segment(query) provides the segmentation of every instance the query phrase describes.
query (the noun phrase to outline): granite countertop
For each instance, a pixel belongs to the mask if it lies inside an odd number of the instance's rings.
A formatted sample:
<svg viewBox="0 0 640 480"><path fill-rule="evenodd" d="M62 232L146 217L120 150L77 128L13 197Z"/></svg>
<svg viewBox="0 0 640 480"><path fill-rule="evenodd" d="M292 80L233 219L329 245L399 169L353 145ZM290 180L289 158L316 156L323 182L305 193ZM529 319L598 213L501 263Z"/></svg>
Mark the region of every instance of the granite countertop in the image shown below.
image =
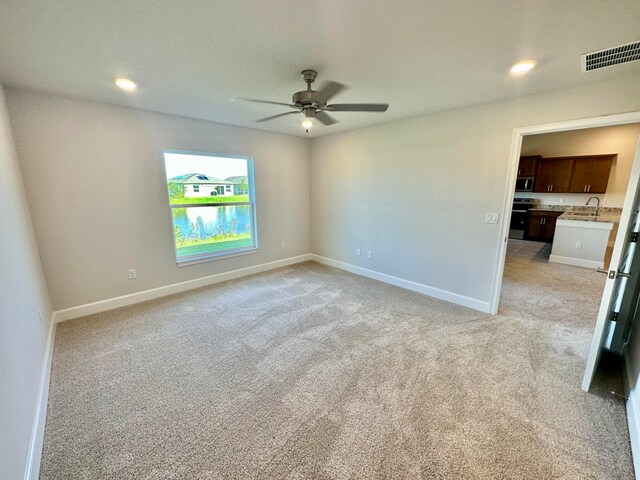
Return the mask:
<svg viewBox="0 0 640 480"><path fill-rule="evenodd" d="M542 205L534 208L530 208L529 211L538 212L565 212L567 211L567 207L558 206L552 205Z"/></svg>
<svg viewBox="0 0 640 480"><path fill-rule="evenodd" d="M595 211L593 214L585 213L577 213L568 211L558 217L558 220L582 221L587 222L612 223L619 223L620 218L620 214L616 214L604 212L599 213L599 215L595 216Z"/></svg>
<svg viewBox="0 0 640 480"><path fill-rule="evenodd" d="M619 223L622 208L610 207L600 207L596 217L596 207L592 206L548 205L540 205L528 210L535 212L564 212L557 220L585 221L588 222L613 223Z"/></svg>

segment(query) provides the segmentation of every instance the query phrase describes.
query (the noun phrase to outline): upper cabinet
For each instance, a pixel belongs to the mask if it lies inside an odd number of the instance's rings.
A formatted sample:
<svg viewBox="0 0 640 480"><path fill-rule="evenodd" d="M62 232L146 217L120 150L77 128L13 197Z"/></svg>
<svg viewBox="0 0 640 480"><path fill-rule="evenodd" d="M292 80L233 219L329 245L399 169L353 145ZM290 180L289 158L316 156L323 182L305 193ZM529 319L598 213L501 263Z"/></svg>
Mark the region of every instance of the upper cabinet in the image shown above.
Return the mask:
<svg viewBox="0 0 640 480"><path fill-rule="evenodd" d="M517 177L534 177L536 172L537 160L542 157L539 155L534 155L532 156L524 156L520 157Z"/></svg>
<svg viewBox="0 0 640 480"><path fill-rule="evenodd" d="M570 157L538 158L537 163L533 192L574 193L605 193L613 161L616 157L615 153L610 155L576 156Z"/></svg>
<svg viewBox="0 0 640 480"><path fill-rule="evenodd" d="M544 158L538 160L533 192L553 192L555 193L568 192L570 186L572 173L574 165L574 158Z"/></svg>
<svg viewBox="0 0 640 480"><path fill-rule="evenodd" d="M605 193L606 191L611 168L615 155L600 155L602 156L584 157L576 159L572 178L569 191L573 193Z"/></svg>

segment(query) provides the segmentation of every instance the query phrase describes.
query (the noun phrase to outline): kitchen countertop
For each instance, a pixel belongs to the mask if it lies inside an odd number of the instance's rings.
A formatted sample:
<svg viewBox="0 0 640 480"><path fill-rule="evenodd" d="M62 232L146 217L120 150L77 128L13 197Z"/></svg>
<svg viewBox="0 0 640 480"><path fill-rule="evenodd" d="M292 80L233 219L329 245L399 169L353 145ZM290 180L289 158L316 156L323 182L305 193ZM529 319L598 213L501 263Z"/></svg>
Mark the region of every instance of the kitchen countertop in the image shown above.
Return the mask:
<svg viewBox="0 0 640 480"><path fill-rule="evenodd" d="M544 205L546 206L541 206L533 208L529 208L529 211L536 212L565 212L567 211L567 207L554 206L548 206Z"/></svg>
<svg viewBox="0 0 640 480"><path fill-rule="evenodd" d="M621 211L621 208L611 207L601 207L598 211L599 213L596 217L596 208L592 206L550 205L540 205L534 208L530 208L529 211L534 212L547 212L562 213L557 220L565 220L598 223L619 223Z"/></svg>
<svg viewBox="0 0 640 480"><path fill-rule="evenodd" d="M587 222L610 223L619 223L620 218L620 214L616 214L605 212L603 212L596 216L595 213L591 214L584 214L568 211L558 217L558 220L565 220Z"/></svg>

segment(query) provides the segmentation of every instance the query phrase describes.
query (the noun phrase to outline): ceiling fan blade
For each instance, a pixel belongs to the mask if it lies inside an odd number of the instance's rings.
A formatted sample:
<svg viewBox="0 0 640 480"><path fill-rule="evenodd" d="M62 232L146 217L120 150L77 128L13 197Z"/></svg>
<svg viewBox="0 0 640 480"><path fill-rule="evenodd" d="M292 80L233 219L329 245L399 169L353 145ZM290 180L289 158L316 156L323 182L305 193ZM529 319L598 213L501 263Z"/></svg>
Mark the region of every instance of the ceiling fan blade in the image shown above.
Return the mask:
<svg viewBox="0 0 640 480"><path fill-rule="evenodd" d="M340 111L363 112L384 112L388 109L389 105L387 104L332 104L325 107L327 111Z"/></svg>
<svg viewBox="0 0 640 480"><path fill-rule="evenodd" d="M335 82L330 81L328 82L324 82L320 90L315 93L313 100L319 103L324 104L331 98L341 91L347 88L345 85Z"/></svg>
<svg viewBox="0 0 640 480"><path fill-rule="evenodd" d="M294 108L298 108L298 107L292 104L262 100L242 97L235 97L231 100L236 101L241 101L257 103L270 104L276 105L287 106Z"/></svg>
<svg viewBox="0 0 640 480"><path fill-rule="evenodd" d="M337 123L337 120L323 111L317 111L315 117L317 119L323 124L328 126Z"/></svg>
<svg viewBox="0 0 640 480"><path fill-rule="evenodd" d="M297 114L301 112L297 111L290 111L292 112L288 112L275 115L257 120L255 121L258 122L263 122L271 120L284 116L292 114Z"/></svg>

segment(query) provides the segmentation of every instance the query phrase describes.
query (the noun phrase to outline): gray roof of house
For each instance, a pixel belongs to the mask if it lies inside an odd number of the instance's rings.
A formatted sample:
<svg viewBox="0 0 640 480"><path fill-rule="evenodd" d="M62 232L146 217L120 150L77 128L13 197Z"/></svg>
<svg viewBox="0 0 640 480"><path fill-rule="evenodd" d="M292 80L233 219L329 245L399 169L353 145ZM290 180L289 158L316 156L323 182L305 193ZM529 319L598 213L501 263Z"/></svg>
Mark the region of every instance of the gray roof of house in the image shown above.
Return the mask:
<svg viewBox="0 0 640 480"><path fill-rule="evenodd" d="M212 184L225 185L227 184L232 185L236 183L220 179L208 175L197 173L191 173L189 174L181 175L170 178L169 181L170 182L181 184Z"/></svg>
<svg viewBox="0 0 640 480"><path fill-rule="evenodd" d="M244 176L234 176L228 177L224 180L231 182L235 184L239 184L242 179L247 180L247 176L246 175Z"/></svg>

